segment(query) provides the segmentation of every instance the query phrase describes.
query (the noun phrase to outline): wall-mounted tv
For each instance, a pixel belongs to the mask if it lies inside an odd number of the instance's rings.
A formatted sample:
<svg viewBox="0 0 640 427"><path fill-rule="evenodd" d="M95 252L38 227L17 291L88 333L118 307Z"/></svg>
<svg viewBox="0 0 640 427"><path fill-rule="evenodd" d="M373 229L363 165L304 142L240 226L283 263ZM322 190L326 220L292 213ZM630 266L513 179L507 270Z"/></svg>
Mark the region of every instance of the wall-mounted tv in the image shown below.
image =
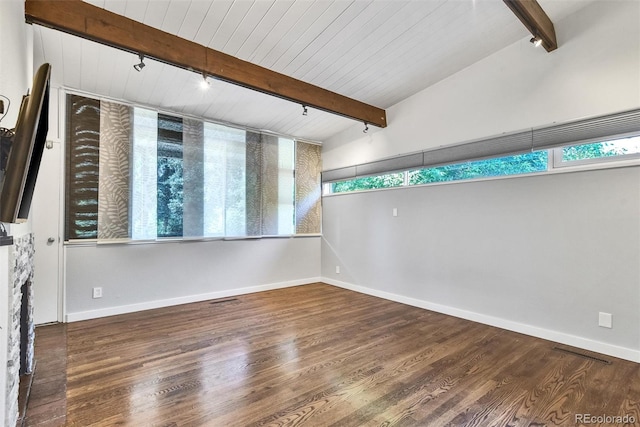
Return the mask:
<svg viewBox="0 0 640 427"><path fill-rule="evenodd" d="M29 213L37 176L46 140L48 130L49 102L49 86L51 70L50 64L45 63L39 67L34 77L31 93L24 96L14 131L9 134L3 132L0 150L0 168L4 170L0 175L0 222L15 223L26 221Z"/></svg>

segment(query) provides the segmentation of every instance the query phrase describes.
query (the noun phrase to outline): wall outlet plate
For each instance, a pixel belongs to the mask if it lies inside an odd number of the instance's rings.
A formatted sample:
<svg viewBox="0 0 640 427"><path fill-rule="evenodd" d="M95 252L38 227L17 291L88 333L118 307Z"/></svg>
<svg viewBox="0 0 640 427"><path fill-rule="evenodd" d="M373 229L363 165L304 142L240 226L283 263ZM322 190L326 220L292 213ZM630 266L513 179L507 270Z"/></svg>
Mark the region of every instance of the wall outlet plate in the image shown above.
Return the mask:
<svg viewBox="0 0 640 427"><path fill-rule="evenodd" d="M94 299L101 298L102 298L102 288L100 287L95 287L94 286L92 295Z"/></svg>
<svg viewBox="0 0 640 427"><path fill-rule="evenodd" d="M599 312L599 326L601 327L608 328L612 328L612 314L603 312Z"/></svg>

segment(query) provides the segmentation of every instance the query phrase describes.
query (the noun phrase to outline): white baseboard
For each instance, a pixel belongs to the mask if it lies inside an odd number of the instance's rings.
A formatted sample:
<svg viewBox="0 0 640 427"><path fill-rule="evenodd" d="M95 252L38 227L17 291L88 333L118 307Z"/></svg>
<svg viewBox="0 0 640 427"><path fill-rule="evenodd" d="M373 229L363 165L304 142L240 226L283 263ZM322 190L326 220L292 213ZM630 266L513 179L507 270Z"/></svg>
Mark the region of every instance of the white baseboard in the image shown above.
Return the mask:
<svg viewBox="0 0 640 427"><path fill-rule="evenodd" d="M232 289L207 293L160 300L151 301L120 306L110 307L87 311L71 313L66 314L65 318L65 322L73 322L98 318L135 312L165 307L203 301L247 294L302 285L322 281L319 276L310 278L253 286Z"/></svg>
<svg viewBox="0 0 640 427"><path fill-rule="evenodd" d="M571 346L631 361L640 363L640 351L634 349L618 346L560 332L529 325L475 312L460 309L388 292L373 289L324 277L321 281L331 285L369 295L401 303L468 320L535 337L544 339Z"/></svg>

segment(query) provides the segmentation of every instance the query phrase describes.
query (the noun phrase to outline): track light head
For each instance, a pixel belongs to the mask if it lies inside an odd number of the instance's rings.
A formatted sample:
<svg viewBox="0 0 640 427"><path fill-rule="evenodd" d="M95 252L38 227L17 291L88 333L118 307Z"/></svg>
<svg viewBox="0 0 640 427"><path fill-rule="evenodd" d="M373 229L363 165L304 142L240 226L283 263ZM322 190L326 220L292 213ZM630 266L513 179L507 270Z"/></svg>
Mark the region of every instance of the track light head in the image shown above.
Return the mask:
<svg viewBox="0 0 640 427"><path fill-rule="evenodd" d="M140 54L139 55L140 63L133 66L134 69L139 72L145 67L145 65L143 61L144 59L144 55Z"/></svg>
<svg viewBox="0 0 640 427"><path fill-rule="evenodd" d="M365 121L364 126L365 126L363 132L364 133L366 134L368 132L369 128L368 129L368 125Z"/></svg>
<svg viewBox="0 0 640 427"><path fill-rule="evenodd" d="M202 76L203 80L200 83L200 88L203 90L208 90L210 86L210 82L207 80L207 76L205 72L202 72Z"/></svg>
<svg viewBox="0 0 640 427"><path fill-rule="evenodd" d="M535 36L530 39L530 41L533 45L534 44L535 47L539 47L542 43L542 39L538 36Z"/></svg>
<svg viewBox="0 0 640 427"><path fill-rule="evenodd" d="M307 106L306 105L302 105L303 110L302 114L303 116L307 116L308 114Z"/></svg>

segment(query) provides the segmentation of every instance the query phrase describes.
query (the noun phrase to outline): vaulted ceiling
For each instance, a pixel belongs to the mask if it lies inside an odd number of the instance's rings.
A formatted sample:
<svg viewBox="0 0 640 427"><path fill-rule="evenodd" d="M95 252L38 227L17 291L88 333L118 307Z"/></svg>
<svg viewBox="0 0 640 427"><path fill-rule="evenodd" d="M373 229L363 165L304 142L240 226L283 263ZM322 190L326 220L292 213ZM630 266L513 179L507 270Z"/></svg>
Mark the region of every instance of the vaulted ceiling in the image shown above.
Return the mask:
<svg viewBox="0 0 640 427"><path fill-rule="evenodd" d="M90 0L91 4L211 48L372 105L385 109L495 52L527 36L528 32L501 0L254 0ZM136 55L53 30L34 25L34 63L51 62L53 69L52 81L54 85L169 111L266 130L319 142L354 124L353 120L309 108L308 115L303 116L301 105L210 78L209 90L200 89L202 75L149 59L145 59L146 67L139 73L132 66L140 61ZM557 22L589 2L582 0L538 0L553 22Z"/></svg>

